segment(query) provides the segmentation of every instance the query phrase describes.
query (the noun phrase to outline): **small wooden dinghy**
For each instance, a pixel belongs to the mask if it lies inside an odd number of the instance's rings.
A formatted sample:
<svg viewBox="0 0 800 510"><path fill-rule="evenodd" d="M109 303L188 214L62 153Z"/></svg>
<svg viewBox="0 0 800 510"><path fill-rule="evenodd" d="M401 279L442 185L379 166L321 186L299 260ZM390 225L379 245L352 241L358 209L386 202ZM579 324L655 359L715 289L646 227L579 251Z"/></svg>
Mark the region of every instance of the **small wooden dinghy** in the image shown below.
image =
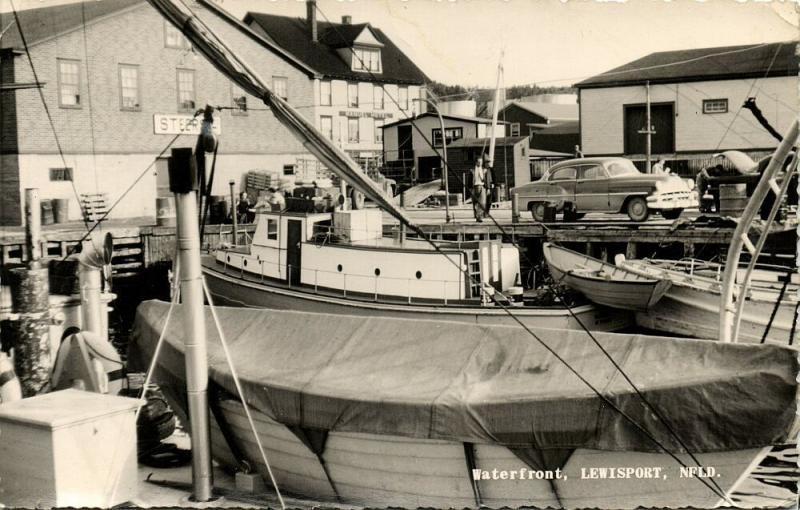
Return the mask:
<svg viewBox="0 0 800 510"><path fill-rule="evenodd" d="M672 285L669 280L650 277L641 275L577 252L549 243L544 243L543 252L553 278L556 282L562 282L571 288L580 292L595 303L611 307L645 312L658 302Z"/></svg>

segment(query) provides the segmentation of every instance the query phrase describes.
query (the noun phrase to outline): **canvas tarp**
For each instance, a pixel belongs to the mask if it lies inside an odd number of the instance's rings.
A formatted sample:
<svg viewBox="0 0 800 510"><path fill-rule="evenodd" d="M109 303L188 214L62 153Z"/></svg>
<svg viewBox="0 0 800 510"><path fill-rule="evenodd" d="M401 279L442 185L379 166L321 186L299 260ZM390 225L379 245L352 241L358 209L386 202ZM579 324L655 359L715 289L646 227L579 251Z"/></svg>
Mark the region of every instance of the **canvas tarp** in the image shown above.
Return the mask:
<svg viewBox="0 0 800 510"><path fill-rule="evenodd" d="M219 307L217 308L248 403L286 426L332 431L343 431L502 444L516 450L534 445L538 449L588 448L606 450L659 451L658 447L601 399L523 329L511 326L483 326L464 323L334 315ZM796 413L798 352L774 345L731 344L671 338L595 333L596 337L673 429L679 432L685 445L694 452L759 447L787 440ZM681 448L584 331L534 330L539 337L601 393L674 452ZM163 326L169 304L150 300L139 306L130 356L146 367ZM183 380L182 313L174 312L159 363L161 369ZM236 392L209 310L206 310L210 377L229 392Z"/></svg>

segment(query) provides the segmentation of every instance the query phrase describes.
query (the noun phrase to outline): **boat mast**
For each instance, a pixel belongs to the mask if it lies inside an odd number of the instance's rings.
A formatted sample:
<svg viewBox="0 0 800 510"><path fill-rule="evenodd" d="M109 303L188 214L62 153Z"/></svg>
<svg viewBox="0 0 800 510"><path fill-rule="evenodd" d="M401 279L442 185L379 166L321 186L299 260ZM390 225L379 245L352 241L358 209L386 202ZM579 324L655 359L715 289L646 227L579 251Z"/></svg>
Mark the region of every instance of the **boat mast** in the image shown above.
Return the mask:
<svg viewBox="0 0 800 510"><path fill-rule="evenodd" d="M177 212L177 239L180 270L182 309L184 317L185 337L184 345L185 353L186 385L191 433L193 496L194 502L206 502L211 500L213 483L212 472L207 389L208 385L208 369L203 287L201 268L197 197L197 173L191 148L175 148L172 152L168 167L170 187L176 198Z"/></svg>
<svg viewBox="0 0 800 510"><path fill-rule="evenodd" d="M769 192L774 192L780 199L780 191L775 178L798 138L798 122L796 119L787 131L786 135L774 153L755 190L750 198L734 232L727 254L726 262L721 291L719 334L720 341L725 342L737 341L734 335L735 316L737 311L733 301L734 289L737 285L736 277L742 249L746 247L754 261L759 256L761 241L757 247L749 240L748 233L752 222L759 212L762 203ZM736 299L744 300L748 282L745 280L740 287L741 291ZM788 172L784 179L790 179ZM767 236L768 232L764 232L763 236ZM768 229L769 225L764 226Z"/></svg>
<svg viewBox="0 0 800 510"><path fill-rule="evenodd" d="M491 134L488 154L489 158L490 166L494 168L494 158L496 142L496 132L498 121L500 89L500 80L503 67L502 69L503 52L501 51L500 60L499 58L497 69L496 86L493 101L493 106L491 130Z"/></svg>

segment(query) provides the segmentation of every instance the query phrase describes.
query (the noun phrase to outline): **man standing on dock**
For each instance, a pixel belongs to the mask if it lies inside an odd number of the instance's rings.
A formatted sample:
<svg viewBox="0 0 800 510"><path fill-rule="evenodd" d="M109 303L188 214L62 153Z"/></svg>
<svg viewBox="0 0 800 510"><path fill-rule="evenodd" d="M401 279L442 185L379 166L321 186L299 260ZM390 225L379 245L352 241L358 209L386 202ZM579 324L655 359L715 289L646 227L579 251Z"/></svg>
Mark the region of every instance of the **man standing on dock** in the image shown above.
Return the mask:
<svg viewBox="0 0 800 510"><path fill-rule="evenodd" d="M486 202L486 197L485 180L486 170L483 163L483 158L479 157L476 161L473 171L472 194L472 200L474 216L477 222L483 222L484 210Z"/></svg>

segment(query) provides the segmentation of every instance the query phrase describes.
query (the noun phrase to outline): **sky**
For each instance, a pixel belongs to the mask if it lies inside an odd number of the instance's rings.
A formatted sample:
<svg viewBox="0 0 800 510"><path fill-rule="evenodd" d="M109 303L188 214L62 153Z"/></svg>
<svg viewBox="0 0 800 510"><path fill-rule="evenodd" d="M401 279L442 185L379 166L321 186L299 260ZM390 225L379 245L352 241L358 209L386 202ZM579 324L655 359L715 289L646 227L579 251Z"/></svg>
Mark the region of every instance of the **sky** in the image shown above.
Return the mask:
<svg viewBox="0 0 800 510"><path fill-rule="evenodd" d="M798 3L777 1L697 0L629 0L625 2L605 0L318 0L319 20L340 21L343 15L351 15L354 23L368 22L384 31L431 79L449 84L494 87L498 62L503 52L503 85L568 85L657 51L793 40L798 39ZM219 5L240 18L249 10L298 17L305 17L304 0L216 0ZM75 0L13 0L16 8L22 9L69 3ZM0 0L0 11L11 10L11 0Z"/></svg>

